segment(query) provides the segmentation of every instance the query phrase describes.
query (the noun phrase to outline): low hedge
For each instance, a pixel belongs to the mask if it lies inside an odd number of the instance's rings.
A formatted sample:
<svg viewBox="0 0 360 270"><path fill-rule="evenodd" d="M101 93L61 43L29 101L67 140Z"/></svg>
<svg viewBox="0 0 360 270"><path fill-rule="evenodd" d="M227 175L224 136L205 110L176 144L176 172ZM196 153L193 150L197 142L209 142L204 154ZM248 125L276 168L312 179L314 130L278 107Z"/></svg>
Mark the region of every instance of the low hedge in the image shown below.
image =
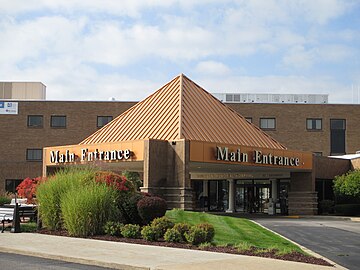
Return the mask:
<svg viewBox="0 0 360 270"><path fill-rule="evenodd" d="M146 226L144 226L141 231L142 238L147 241L159 241L157 240L161 237L162 233L161 229L159 227L155 227L148 225Z"/></svg>
<svg viewBox="0 0 360 270"><path fill-rule="evenodd" d="M166 231L169 229L173 228L174 224L170 219L164 216L165 217L156 218L151 222L151 226L159 229L161 233L160 237L163 237Z"/></svg>
<svg viewBox="0 0 360 270"><path fill-rule="evenodd" d="M338 204L336 205L335 206L335 213L340 215L355 216L360 215L360 204Z"/></svg>
<svg viewBox="0 0 360 270"><path fill-rule="evenodd" d="M125 224L121 229L121 233L123 237L128 238L135 238L133 239L141 238L141 229L139 225L131 224Z"/></svg>

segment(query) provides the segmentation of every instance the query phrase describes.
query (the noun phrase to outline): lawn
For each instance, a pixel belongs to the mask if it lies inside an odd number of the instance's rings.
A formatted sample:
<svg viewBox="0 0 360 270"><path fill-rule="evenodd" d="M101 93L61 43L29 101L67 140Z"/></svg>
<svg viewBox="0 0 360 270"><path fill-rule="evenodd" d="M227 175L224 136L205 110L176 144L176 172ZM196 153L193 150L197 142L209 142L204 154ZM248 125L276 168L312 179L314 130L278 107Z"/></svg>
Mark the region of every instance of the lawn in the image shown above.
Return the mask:
<svg viewBox="0 0 360 270"><path fill-rule="evenodd" d="M299 247L279 236L269 231L247 219L222 216L199 212L184 211L178 209L174 209L170 211L167 211L166 216L168 217L176 223L184 222L193 225L200 223L209 223L214 226L215 230L214 244L218 246L227 246L227 245L243 247L252 246L262 249L276 249L283 253L290 253L294 251L304 253Z"/></svg>

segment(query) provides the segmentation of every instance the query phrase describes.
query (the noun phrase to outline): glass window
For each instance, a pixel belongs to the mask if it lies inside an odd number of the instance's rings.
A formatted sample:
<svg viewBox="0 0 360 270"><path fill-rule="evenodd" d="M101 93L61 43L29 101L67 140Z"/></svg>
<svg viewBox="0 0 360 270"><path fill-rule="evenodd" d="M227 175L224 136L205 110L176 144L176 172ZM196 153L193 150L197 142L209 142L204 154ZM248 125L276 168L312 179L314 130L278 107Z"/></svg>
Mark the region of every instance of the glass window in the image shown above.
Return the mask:
<svg viewBox="0 0 360 270"><path fill-rule="evenodd" d="M226 94L226 102L232 102L233 100L233 95L231 94Z"/></svg>
<svg viewBox="0 0 360 270"><path fill-rule="evenodd" d="M260 121L260 128L265 129L275 129L276 127L276 123L275 118L261 118Z"/></svg>
<svg viewBox="0 0 360 270"><path fill-rule="evenodd" d="M345 119L331 119L330 123L331 127L331 130L345 130L346 128L346 123Z"/></svg>
<svg viewBox="0 0 360 270"><path fill-rule="evenodd" d="M346 154L346 144L345 146L346 139L346 120L344 119L331 119L330 122L330 128L331 128L330 132L331 150L330 148L331 155L339 155Z"/></svg>
<svg viewBox="0 0 360 270"><path fill-rule="evenodd" d="M313 152L315 156L322 156L324 154L321 152Z"/></svg>
<svg viewBox="0 0 360 270"><path fill-rule="evenodd" d="M43 116L41 115L28 115L28 119L27 123L28 127L43 127Z"/></svg>
<svg viewBox="0 0 360 270"><path fill-rule="evenodd" d="M97 116L97 127L100 128L102 127L111 121L112 121L113 117L111 116Z"/></svg>
<svg viewBox="0 0 360 270"><path fill-rule="evenodd" d="M5 191L8 192L15 193L16 191L16 187L23 181L20 179L6 179L5 184Z"/></svg>
<svg viewBox="0 0 360 270"><path fill-rule="evenodd" d="M27 149L26 155L26 159L29 161L42 161L42 149Z"/></svg>
<svg viewBox="0 0 360 270"><path fill-rule="evenodd" d="M322 130L322 119L307 119L307 130Z"/></svg>
<svg viewBox="0 0 360 270"><path fill-rule="evenodd" d="M252 123L252 117L245 117L246 121L249 121L247 122Z"/></svg>
<svg viewBox="0 0 360 270"><path fill-rule="evenodd" d="M56 127L65 128L66 126L66 116L51 116L51 127Z"/></svg>

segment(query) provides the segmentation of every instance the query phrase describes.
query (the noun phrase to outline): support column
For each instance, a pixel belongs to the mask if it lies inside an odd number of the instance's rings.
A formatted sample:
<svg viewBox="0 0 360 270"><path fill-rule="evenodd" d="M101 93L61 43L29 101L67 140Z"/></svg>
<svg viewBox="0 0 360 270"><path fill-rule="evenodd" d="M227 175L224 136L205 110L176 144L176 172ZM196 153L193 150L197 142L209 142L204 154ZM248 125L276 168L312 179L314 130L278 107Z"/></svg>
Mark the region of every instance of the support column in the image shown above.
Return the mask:
<svg viewBox="0 0 360 270"><path fill-rule="evenodd" d="M229 207L227 211L225 212L230 213L234 213L235 211L235 183L234 179L228 179L229 185Z"/></svg>
<svg viewBox="0 0 360 270"><path fill-rule="evenodd" d="M273 201L274 203L278 198L277 199L278 195L277 197L278 191L278 180L276 179L270 179L271 183L272 183L272 187L271 198Z"/></svg>
<svg viewBox="0 0 360 270"><path fill-rule="evenodd" d="M208 197L208 180L203 180L203 196Z"/></svg>

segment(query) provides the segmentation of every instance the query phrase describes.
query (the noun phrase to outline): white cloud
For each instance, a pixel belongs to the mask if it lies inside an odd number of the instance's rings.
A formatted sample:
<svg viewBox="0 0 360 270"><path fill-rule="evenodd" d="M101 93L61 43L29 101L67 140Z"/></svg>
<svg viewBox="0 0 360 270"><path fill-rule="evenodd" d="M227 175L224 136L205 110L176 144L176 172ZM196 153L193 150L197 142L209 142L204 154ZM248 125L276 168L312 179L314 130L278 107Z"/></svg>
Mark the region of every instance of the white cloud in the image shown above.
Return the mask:
<svg viewBox="0 0 360 270"><path fill-rule="evenodd" d="M198 1L192 0L116 1L106 0L72 1L34 0L22 1L14 0L1 2L0 21L0 73L3 80L39 80L48 85L48 97L52 99L99 99L106 100L110 97L127 100L140 99L162 84L172 70L151 70L153 66L173 66L175 71L187 73L192 70L201 78L211 76L217 79L215 85L229 87L242 86L246 89L279 89L280 84L291 90L295 80L305 89L316 89L326 85L329 89L344 89L344 85L335 82L342 80L340 71L338 78L308 78L301 75L310 73L315 64L343 64L350 59L356 68L359 51L356 45L359 31L356 25L348 25L341 29L332 30L328 23L345 15L356 1L326 0L298 0L288 1L282 0L222 1L210 0ZM251 77L231 77L243 69L254 70ZM287 76L273 76L279 67L287 72ZM261 62L263 54L272 56L271 62ZM258 74L252 66L258 66L262 71ZM134 70L136 65L140 71L129 73L128 69ZM160 74L155 80L153 74ZM325 68L321 74L326 74ZM319 82L325 80L324 85Z"/></svg>
<svg viewBox="0 0 360 270"><path fill-rule="evenodd" d="M203 61L198 63L195 69L196 71L197 72L202 75L215 76L222 76L230 74L231 72L230 68L228 67L224 64L220 62L214 61Z"/></svg>
<svg viewBox="0 0 360 270"><path fill-rule="evenodd" d="M312 48L313 49L307 49L303 46L294 46L284 55L283 62L286 66L289 66L294 67L298 69L307 69L311 67L316 59L316 53L317 55L316 49Z"/></svg>

